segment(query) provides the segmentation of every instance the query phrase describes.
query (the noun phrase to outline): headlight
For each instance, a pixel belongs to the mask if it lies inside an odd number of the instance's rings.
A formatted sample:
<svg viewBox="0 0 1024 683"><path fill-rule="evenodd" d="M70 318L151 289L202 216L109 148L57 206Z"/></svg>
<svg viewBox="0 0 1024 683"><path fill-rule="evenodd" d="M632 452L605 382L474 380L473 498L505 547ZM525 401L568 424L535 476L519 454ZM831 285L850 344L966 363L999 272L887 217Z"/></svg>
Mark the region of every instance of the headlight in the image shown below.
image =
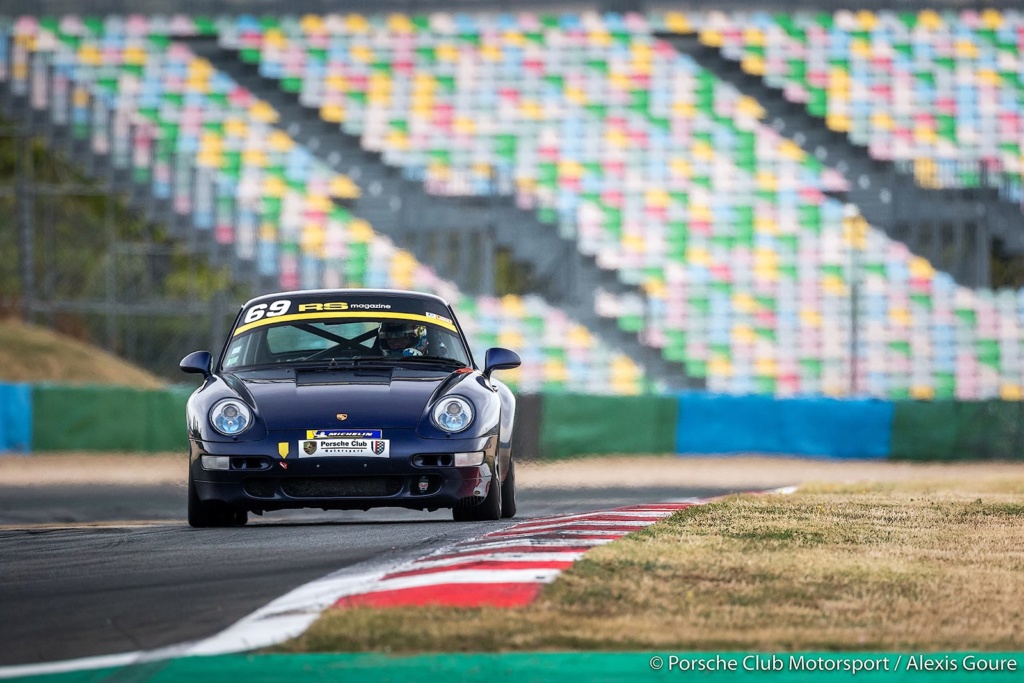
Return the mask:
<svg viewBox="0 0 1024 683"><path fill-rule="evenodd" d="M242 401L235 399L224 399L215 404L210 412L210 422L217 431L227 436L235 436L246 430L252 424L252 417L250 409Z"/></svg>
<svg viewBox="0 0 1024 683"><path fill-rule="evenodd" d="M465 399L458 397L445 397L436 404L432 412L432 417L434 424L444 431L454 433L463 431L470 426L473 420L473 410L471 404Z"/></svg>

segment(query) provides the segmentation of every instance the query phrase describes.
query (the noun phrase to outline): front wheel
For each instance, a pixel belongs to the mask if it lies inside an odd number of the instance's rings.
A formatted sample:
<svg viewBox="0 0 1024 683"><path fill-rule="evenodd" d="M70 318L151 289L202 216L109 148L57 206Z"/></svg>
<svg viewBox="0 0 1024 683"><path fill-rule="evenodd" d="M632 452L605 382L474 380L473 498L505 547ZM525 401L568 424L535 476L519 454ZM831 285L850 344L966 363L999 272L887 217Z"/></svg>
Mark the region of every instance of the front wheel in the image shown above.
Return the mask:
<svg viewBox="0 0 1024 683"><path fill-rule="evenodd" d="M196 528L242 526L247 523L249 513L243 509L230 507L216 502L204 502L199 498L190 470L188 481L188 502L187 506L188 522L191 527Z"/></svg>
<svg viewBox="0 0 1024 683"><path fill-rule="evenodd" d="M502 517L502 486L497 469L497 462L495 468L487 495L481 500L475 497L468 498L458 501L452 509L454 521L496 521Z"/></svg>

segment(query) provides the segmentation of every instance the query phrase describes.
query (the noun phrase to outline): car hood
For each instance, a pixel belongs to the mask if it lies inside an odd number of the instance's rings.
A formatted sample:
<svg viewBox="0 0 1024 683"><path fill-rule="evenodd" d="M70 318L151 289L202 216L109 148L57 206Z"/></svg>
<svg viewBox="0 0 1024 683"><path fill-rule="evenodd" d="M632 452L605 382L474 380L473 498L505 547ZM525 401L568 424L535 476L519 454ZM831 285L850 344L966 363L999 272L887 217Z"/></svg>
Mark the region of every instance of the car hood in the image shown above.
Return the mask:
<svg viewBox="0 0 1024 683"><path fill-rule="evenodd" d="M447 371L404 371L398 368L379 370L292 371L285 376L236 375L226 380L240 393L246 393L269 430L347 428L416 428L435 396L440 396L455 377Z"/></svg>

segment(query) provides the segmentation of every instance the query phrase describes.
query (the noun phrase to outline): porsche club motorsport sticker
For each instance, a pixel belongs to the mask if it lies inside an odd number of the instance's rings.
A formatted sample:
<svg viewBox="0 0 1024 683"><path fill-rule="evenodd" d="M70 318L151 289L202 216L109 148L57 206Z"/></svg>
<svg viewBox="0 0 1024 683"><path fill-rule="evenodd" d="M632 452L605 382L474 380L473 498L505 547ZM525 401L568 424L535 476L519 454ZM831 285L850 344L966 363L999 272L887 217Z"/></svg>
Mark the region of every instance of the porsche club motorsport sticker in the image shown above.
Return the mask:
<svg viewBox="0 0 1024 683"><path fill-rule="evenodd" d="M365 457L378 457L385 458L390 457L390 447L389 440L381 439L353 438L332 438L307 440L300 442L300 450L299 457L356 456Z"/></svg>

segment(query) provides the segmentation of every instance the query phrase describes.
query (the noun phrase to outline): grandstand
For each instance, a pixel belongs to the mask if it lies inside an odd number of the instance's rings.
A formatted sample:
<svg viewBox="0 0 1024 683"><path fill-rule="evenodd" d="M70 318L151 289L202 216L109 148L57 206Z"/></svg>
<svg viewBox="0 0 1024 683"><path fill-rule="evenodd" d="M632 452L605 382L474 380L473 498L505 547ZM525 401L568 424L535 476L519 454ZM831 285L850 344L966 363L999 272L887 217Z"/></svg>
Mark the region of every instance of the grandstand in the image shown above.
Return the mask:
<svg viewBox="0 0 1024 683"><path fill-rule="evenodd" d="M510 378L519 390L624 394L697 385L723 393L1021 400L1024 386L1024 290L988 289L987 260L993 248L1024 250L1022 126L1024 16L1014 10L826 13L691 12L601 13L582 10L559 14L487 12L194 16L19 17L0 24L0 74L9 114L68 134L77 150L128 175L139 201L187 235L201 235L233 264L235 276L255 289L333 286L401 287L434 291L454 301L477 350L496 343L520 350L525 366ZM420 238L447 226L508 244L523 268L556 254L535 293L496 297L481 278L447 270ZM903 205L889 192L887 204L907 207L906 196L956 219L951 242L906 240L869 191L871 178L902 178ZM484 242L452 240L464 267ZM794 131L793 121L817 128L819 139ZM776 104L795 104L803 118ZM747 81L728 71L735 62Z"/></svg>

